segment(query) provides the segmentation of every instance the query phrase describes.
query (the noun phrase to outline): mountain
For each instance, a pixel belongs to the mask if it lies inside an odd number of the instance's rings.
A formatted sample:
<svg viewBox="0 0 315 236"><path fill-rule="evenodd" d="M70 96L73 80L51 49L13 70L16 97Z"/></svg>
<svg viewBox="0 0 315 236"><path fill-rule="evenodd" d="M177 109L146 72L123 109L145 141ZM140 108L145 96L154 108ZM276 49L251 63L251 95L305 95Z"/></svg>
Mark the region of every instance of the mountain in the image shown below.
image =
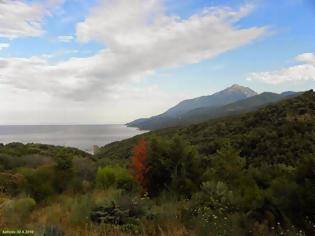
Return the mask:
<svg viewBox="0 0 315 236"><path fill-rule="evenodd" d="M150 132L122 141L112 143L101 148L96 157L98 159L116 159L125 160L129 158L132 148L141 136L148 140L152 137L159 136L168 139L174 136L179 135L198 148L199 153L206 155L211 155L217 152L227 142L239 150L241 155L247 158L250 163L255 163L262 161L272 164L277 163L282 163L291 164L298 161L305 155L309 153L315 153L315 92L309 91L302 94L294 94L294 96L260 108L255 111L248 112L243 114L211 120L197 124L190 125L185 127L169 128ZM258 95L261 100L270 98L269 92ZM258 104L257 96L252 102ZM278 94L273 94L274 98L279 98Z"/></svg>
<svg viewBox="0 0 315 236"><path fill-rule="evenodd" d="M220 106L244 99L258 94L249 88L235 84L230 87L223 90L212 95L200 97L183 101L168 110L161 115L168 117L178 117L183 114L194 109L204 107L215 107Z"/></svg>
<svg viewBox="0 0 315 236"><path fill-rule="evenodd" d="M156 127L160 128L167 127L163 124L173 123L174 122L176 123L178 119L180 119L182 115L192 110L199 108L208 107L206 108L214 107L218 107L244 99L257 95L257 93L249 88L234 84L234 85L221 91L208 96L197 97L193 99L185 100L161 114L150 118L144 118L138 119L127 124L127 126L133 127L137 127L143 129L152 129L152 128L156 129Z"/></svg>
<svg viewBox="0 0 315 236"><path fill-rule="evenodd" d="M280 94L267 92L257 95L250 89L237 85L233 85L233 86L215 94L207 97L213 98L208 100L208 105L212 101L216 100L219 105L220 98L225 101L222 106L209 106L192 109L177 116L170 116L164 115L169 111L173 112L175 107L170 109L166 113L146 119L140 119L127 124L130 126L137 127L144 130L155 130L170 127L199 123L211 119L233 115L254 110L271 103L274 103L290 97L298 95L299 93L288 91L290 92L284 92ZM239 99L237 101L224 104L226 102L234 96L234 100L236 97L238 93L239 98L243 96L248 96L247 98ZM225 100L224 95L229 98ZM197 101L197 99L192 99L193 101Z"/></svg>
<svg viewBox="0 0 315 236"><path fill-rule="evenodd" d="M210 119L239 114L239 113L251 111L259 108L268 104L274 103L294 96L298 95L299 93L292 92L288 93L287 92L279 94L268 92L264 92L264 93L245 99L223 106L214 108L201 108L195 109L184 114L181 118L181 123L185 124L199 123Z"/></svg>

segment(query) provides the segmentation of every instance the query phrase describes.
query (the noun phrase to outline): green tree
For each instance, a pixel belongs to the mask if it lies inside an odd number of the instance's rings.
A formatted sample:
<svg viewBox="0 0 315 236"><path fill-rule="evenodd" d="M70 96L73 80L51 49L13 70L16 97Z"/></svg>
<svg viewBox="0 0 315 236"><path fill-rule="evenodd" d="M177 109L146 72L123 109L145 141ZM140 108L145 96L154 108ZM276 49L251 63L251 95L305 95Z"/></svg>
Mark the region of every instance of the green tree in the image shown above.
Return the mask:
<svg viewBox="0 0 315 236"><path fill-rule="evenodd" d="M238 185L239 185L240 182L244 174L244 170L245 168L246 162L245 158L240 157L239 152L230 145L226 145L216 153L213 158L211 164L213 174L213 178L214 178L218 181L222 181L227 184L228 184L232 187Z"/></svg>
<svg viewBox="0 0 315 236"><path fill-rule="evenodd" d="M192 193L198 189L200 185L201 175L200 158L199 160L197 152L193 147L187 143L179 136L175 136L172 140L166 140L159 138L153 138L150 143L148 163L149 169L146 176L148 184L148 190L151 195L156 196L164 189L170 190L179 195L190 197Z"/></svg>
<svg viewBox="0 0 315 236"><path fill-rule="evenodd" d="M24 168L20 169L19 172L23 175L25 176L26 182L24 187L24 191L31 196L38 202L42 201L53 195L55 193L54 188L54 169L51 167L47 166L43 166L36 169Z"/></svg>
<svg viewBox="0 0 315 236"><path fill-rule="evenodd" d="M68 155L66 155L62 152L60 152L55 158L55 163L54 167L55 173L55 177L54 186L57 192L60 193L65 191L70 188L70 185L73 179L73 168L72 157Z"/></svg>

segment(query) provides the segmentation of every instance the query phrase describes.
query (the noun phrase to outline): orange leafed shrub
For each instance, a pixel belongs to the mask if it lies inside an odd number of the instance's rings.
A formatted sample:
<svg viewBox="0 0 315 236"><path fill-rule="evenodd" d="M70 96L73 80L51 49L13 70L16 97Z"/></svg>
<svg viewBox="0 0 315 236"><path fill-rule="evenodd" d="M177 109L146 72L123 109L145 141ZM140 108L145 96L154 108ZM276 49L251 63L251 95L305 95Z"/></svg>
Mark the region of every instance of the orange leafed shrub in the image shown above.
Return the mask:
<svg viewBox="0 0 315 236"><path fill-rule="evenodd" d="M134 147L133 150L133 154L131 158L129 166L131 173L135 180L141 187L144 191L146 189L145 178L145 176L148 170L147 162L148 156L148 146L146 141L142 138Z"/></svg>

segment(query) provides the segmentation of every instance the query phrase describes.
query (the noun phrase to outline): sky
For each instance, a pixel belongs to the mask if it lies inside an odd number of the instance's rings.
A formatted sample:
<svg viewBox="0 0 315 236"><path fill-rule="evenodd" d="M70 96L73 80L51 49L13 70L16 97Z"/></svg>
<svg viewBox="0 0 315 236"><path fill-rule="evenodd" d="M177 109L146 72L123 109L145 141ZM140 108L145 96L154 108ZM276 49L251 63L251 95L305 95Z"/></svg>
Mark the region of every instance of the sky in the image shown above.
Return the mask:
<svg viewBox="0 0 315 236"><path fill-rule="evenodd" d="M249 87L258 92L304 91L315 88L315 0L127 0L0 0L0 124L112 124L123 123L142 117L148 117L161 113L185 99L211 94L237 83Z"/></svg>

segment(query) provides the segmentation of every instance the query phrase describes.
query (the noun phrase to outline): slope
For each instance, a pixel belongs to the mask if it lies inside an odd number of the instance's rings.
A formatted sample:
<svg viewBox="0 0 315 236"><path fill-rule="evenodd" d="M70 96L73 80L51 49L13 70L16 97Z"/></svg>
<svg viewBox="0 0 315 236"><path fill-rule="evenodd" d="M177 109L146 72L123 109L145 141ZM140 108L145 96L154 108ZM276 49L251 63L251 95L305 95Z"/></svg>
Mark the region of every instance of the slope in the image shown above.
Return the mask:
<svg viewBox="0 0 315 236"><path fill-rule="evenodd" d="M96 156L99 160L103 158L110 159L125 159L129 158L133 145L140 136L150 139L153 136L159 136L167 138L179 135L197 147L200 154L208 156L214 154L221 148L228 143L240 151L241 156L246 157L249 163L257 164L263 162L271 164L278 163L284 163L288 164L298 162L301 157L307 154L315 153L315 94L312 90L298 96L261 108L256 111L221 119L212 120L203 123L180 128L172 128L150 132L127 140L110 144L101 148Z"/></svg>

